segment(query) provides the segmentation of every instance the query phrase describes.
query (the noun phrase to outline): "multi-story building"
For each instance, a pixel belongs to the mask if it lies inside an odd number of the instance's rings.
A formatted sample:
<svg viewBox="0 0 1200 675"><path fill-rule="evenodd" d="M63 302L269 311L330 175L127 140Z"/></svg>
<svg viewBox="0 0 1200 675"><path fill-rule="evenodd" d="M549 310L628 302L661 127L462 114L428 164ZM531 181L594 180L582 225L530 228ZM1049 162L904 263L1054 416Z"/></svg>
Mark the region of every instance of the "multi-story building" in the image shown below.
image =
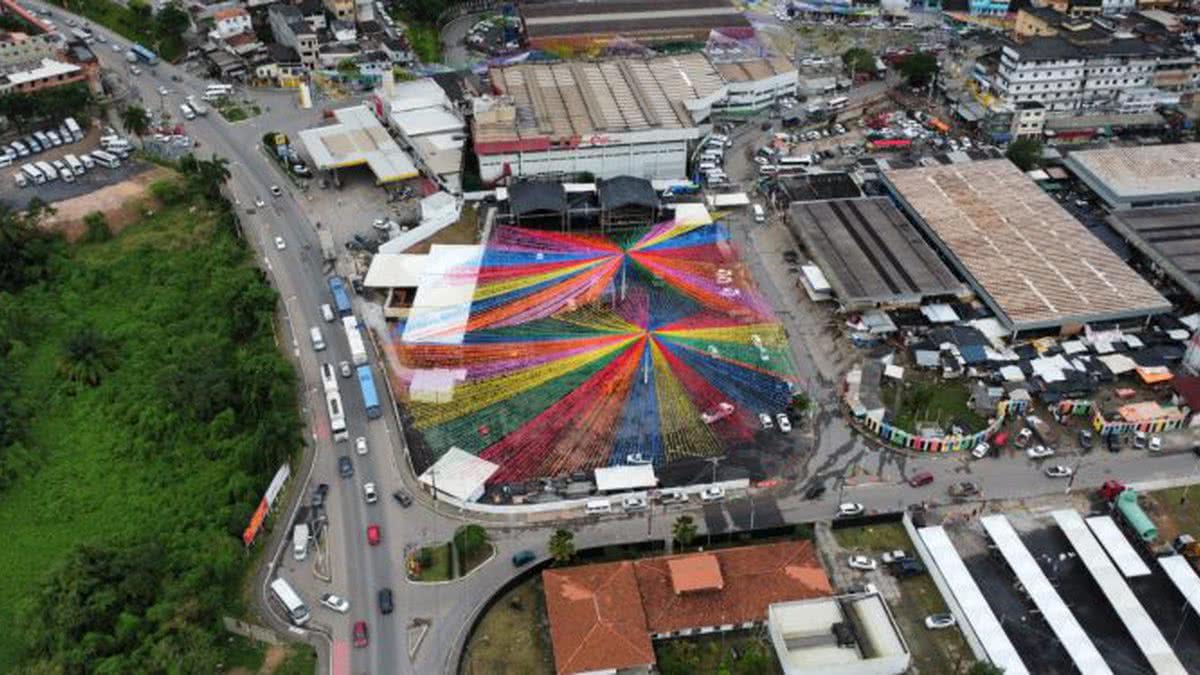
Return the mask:
<svg viewBox="0 0 1200 675"><path fill-rule="evenodd" d="M1009 0L969 0L968 5L969 13L973 16L1005 16L1008 12L1009 4Z"/></svg>
<svg viewBox="0 0 1200 675"><path fill-rule="evenodd" d="M87 74L80 66L50 59L44 59L31 67L11 70L0 75L0 93L29 93L43 89L47 89L77 82L84 82L87 78Z"/></svg>
<svg viewBox="0 0 1200 675"><path fill-rule="evenodd" d="M253 32L250 14L246 9L240 7L218 10L213 16L215 32L219 38L223 40L242 33Z"/></svg>
<svg viewBox="0 0 1200 675"><path fill-rule="evenodd" d="M783 96L794 96L797 91L799 76L797 68L789 59L779 56L724 62L714 62L715 67L727 84L727 97L713 106L715 110L733 113L753 113L769 106Z"/></svg>
<svg viewBox="0 0 1200 675"><path fill-rule="evenodd" d="M303 15L299 9L291 5L275 4L268 8L269 24L276 42L295 50L305 68L313 68L318 64L319 48L318 35L304 19Z"/></svg>
<svg viewBox="0 0 1200 675"><path fill-rule="evenodd" d="M356 8L355 0L323 0L324 6L336 20L355 22Z"/></svg>
<svg viewBox="0 0 1200 675"><path fill-rule="evenodd" d="M1118 100L1122 91L1154 87L1157 81L1182 89L1192 88L1191 75L1196 57L1168 43L1155 43L1127 34L1113 34L1095 27L1075 32L1064 32L1052 37L1033 37L1019 43L1006 44L1001 51L998 66L991 83L995 93L1005 104L1037 103L1043 105L1050 116L1079 113L1090 110L1115 110L1120 107Z"/></svg>
<svg viewBox="0 0 1200 675"><path fill-rule="evenodd" d="M1026 137L1040 138L1044 129L1046 117L1046 108L1039 103L1031 102L1025 102L1017 105L1012 115L1011 132L1011 137L1015 139Z"/></svg>

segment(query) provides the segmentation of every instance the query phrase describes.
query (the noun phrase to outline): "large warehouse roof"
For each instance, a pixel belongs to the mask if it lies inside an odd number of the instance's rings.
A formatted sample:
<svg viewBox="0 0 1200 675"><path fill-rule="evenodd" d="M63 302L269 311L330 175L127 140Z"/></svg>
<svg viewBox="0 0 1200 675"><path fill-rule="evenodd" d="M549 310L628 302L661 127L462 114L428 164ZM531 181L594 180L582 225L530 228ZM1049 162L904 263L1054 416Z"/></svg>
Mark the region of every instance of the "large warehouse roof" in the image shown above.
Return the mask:
<svg viewBox="0 0 1200 675"><path fill-rule="evenodd" d="M1114 147L1070 153L1064 163L1098 195L1114 208L1127 208L1135 205L1200 200L1200 143L1127 147Z"/></svg>
<svg viewBox="0 0 1200 675"><path fill-rule="evenodd" d="M410 158L396 143L365 105L334 110L338 124L302 130L299 135L317 167L324 170L368 164L380 184L414 177L420 175Z"/></svg>
<svg viewBox="0 0 1200 675"><path fill-rule="evenodd" d="M1162 269L1178 284L1195 298L1200 299L1200 204L1126 210L1110 215L1109 222L1113 228Z"/></svg>
<svg viewBox="0 0 1200 675"><path fill-rule="evenodd" d="M917 305L924 297L938 295L961 295L967 291L915 229L886 197L800 202L793 203L790 210L790 222L793 233L812 254L841 301L847 308L872 307L879 303Z"/></svg>
<svg viewBox="0 0 1200 675"><path fill-rule="evenodd" d="M486 151L489 145L517 143L523 141L542 142L548 150L551 139L587 145L605 145L604 134L665 129L686 129L695 125L687 103L716 96L722 92L725 84L710 62L700 53L639 59L618 59L593 62L565 62L550 64L522 64L490 70L490 78L494 89L512 101L493 102L490 110L477 106L475 118L475 143Z"/></svg>
<svg viewBox="0 0 1200 675"><path fill-rule="evenodd" d="M1133 317L1170 310L1170 304L1155 290L1008 160L988 160L884 172L883 176L897 198L940 245L961 273L965 274L1003 323L1016 331Z"/></svg>
<svg viewBox="0 0 1200 675"><path fill-rule="evenodd" d="M556 2L522 3L521 10L528 36L533 41L553 39L598 37L619 35L633 39L641 37L656 38L668 38L681 32L688 38L698 31L721 28L749 28L750 24L743 14L727 0L564 0Z"/></svg>

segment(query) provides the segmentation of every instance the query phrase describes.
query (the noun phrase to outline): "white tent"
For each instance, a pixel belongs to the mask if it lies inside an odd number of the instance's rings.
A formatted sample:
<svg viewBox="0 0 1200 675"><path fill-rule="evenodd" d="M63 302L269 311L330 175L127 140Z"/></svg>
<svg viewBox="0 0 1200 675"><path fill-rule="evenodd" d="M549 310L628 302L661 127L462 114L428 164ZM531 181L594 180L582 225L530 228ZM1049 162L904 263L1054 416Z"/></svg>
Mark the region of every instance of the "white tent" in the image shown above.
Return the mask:
<svg viewBox="0 0 1200 675"><path fill-rule="evenodd" d="M487 479L499 469L498 465L468 453L457 447L451 447L439 460L419 477L420 482L434 490L436 497L451 497L463 502L473 502L483 496Z"/></svg>
<svg viewBox="0 0 1200 675"><path fill-rule="evenodd" d="M603 492L645 489L657 486L658 481L652 465L626 465L598 468L594 471L597 490Z"/></svg>

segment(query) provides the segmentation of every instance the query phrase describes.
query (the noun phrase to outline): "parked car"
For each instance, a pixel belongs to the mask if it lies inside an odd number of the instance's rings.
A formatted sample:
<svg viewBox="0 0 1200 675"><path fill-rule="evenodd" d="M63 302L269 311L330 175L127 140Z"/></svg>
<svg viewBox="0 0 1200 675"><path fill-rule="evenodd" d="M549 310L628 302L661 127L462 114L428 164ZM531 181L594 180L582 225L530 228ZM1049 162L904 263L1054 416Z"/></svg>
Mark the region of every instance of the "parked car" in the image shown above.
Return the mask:
<svg viewBox="0 0 1200 675"><path fill-rule="evenodd" d="M672 504L680 504L687 503L689 499L688 495L681 490L665 490L658 493L657 498L658 502L663 505Z"/></svg>
<svg viewBox="0 0 1200 675"><path fill-rule="evenodd" d="M645 454L640 452L638 453L633 453L626 456L625 460L625 464L630 465L647 465L652 463L652 459Z"/></svg>
<svg viewBox="0 0 1200 675"><path fill-rule="evenodd" d="M1032 430L1023 427L1018 433L1015 443L1018 448L1025 448L1026 446L1032 438L1033 434Z"/></svg>
<svg viewBox="0 0 1200 675"><path fill-rule="evenodd" d="M1161 452L1162 448L1162 440L1161 436L1154 435L1150 439L1148 445L1148 451L1153 452Z"/></svg>
<svg viewBox="0 0 1200 675"><path fill-rule="evenodd" d="M378 593L378 597L379 607L382 614L387 615L393 613L394 607L391 588L383 588Z"/></svg>
<svg viewBox="0 0 1200 675"><path fill-rule="evenodd" d="M768 430L773 428L773 421L770 415L764 412L758 414L758 418L760 422L761 426L763 430Z"/></svg>
<svg viewBox="0 0 1200 675"><path fill-rule="evenodd" d="M953 615L948 613L941 613L939 614L930 615L925 618L925 624L928 630L938 630L952 627L957 624Z"/></svg>
<svg viewBox="0 0 1200 675"><path fill-rule="evenodd" d="M350 605L348 601L336 595L329 593L325 593L320 596L320 600L321 604L332 610L343 614L348 612Z"/></svg>
<svg viewBox="0 0 1200 675"><path fill-rule="evenodd" d="M405 508L411 506L413 502L412 497L407 493L401 490L395 490L392 495L395 501Z"/></svg>
<svg viewBox="0 0 1200 675"><path fill-rule="evenodd" d="M1067 466L1059 465L1053 465L1055 466L1050 466L1045 469L1045 476L1053 478L1065 478L1070 477L1073 473L1073 469Z"/></svg>
<svg viewBox="0 0 1200 675"><path fill-rule="evenodd" d="M1093 446L1093 436L1091 430L1081 429L1078 433L1078 442L1081 447L1086 450L1090 450Z"/></svg>
<svg viewBox="0 0 1200 675"><path fill-rule="evenodd" d="M882 553L881 558L882 562L886 564L892 564L908 558L908 554L902 550L895 550Z"/></svg>
<svg viewBox="0 0 1200 675"><path fill-rule="evenodd" d="M848 565L854 569L869 571L877 569L877 561L867 556L859 555L849 556Z"/></svg>
<svg viewBox="0 0 1200 675"><path fill-rule="evenodd" d="M367 528L367 537L369 545L378 545L381 540L381 534L380 527L376 524L370 524Z"/></svg>
<svg viewBox="0 0 1200 675"><path fill-rule="evenodd" d="M1053 456L1056 452L1051 448L1041 445L1036 445L1027 449L1026 454L1031 459L1040 459Z"/></svg>
<svg viewBox="0 0 1200 675"><path fill-rule="evenodd" d="M645 498L638 496L627 496L622 501L623 508L627 513L640 512L646 510L648 506Z"/></svg>
<svg viewBox="0 0 1200 675"><path fill-rule="evenodd" d="M348 456L341 456L338 460L338 465L339 473L342 477L347 478L352 477L354 474L353 464Z"/></svg>
<svg viewBox="0 0 1200 675"><path fill-rule="evenodd" d="M1135 431L1133 438L1133 447L1136 449L1142 449L1146 448L1147 442L1147 433L1140 431Z"/></svg>
<svg viewBox="0 0 1200 675"><path fill-rule="evenodd" d="M353 629L353 643L356 648L365 648L368 644L368 633L367 626L365 621L360 620L355 623Z"/></svg>
<svg viewBox="0 0 1200 675"><path fill-rule="evenodd" d="M513 555L511 560L514 567L521 567L535 560L537 556L535 552L527 549L518 552Z"/></svg>
<svg viewBox="0 0 1200 675"><path fill-rule="evenodd" d="M990 451L990 445L986 442L981 442L972 450L971 455L976 459L981 459L987 456Z"/></svg>
<svg viewBox="0 0 1200 675"><path fill-rule="evenodd" d="M781 412L776 415L776 420L779 430L784 433L789 433L792 429L792 425L790 420L786 414Z"/></svg>
<svg viewBox="0 0 1200 675"><path fill-rule="evenodd" d="M817 484L808 489L805 494L805 499L810 500L815 500L820 498L826 491L826 487L822 484Z"/></svg>
<svg viewBox="0 0 1200 675"><path fill-rule="evenodd" d="M725 489L719 486L712 486L705 489L701 494L701 501L710 503L723 500L725 496Z"/></svg>
<svg viewBox="0 0 1200 675"><path fill-rule="evenodd" d="M861 515L864 513L865 509L861 503L843 503L839 505L837 516L840 517L851 517Z"/></svg>
<svg viewBox="0 0 1200 675"><path fill-rule="evenodd" d="M975 495L979 493L979 488L976 483L969 481L963 481L951 485L949 489L949 494L954 497L963 497Z"/></svg>
<svg viewBox="0 0 1200 675"><path fill-rule="evenodd" d="M1121 444L1121 440L1120 435L1116 433L1105 435L1105 442L1108 450L1113 453L1119 452Z"/></svg>
<svg viewBox="0 0 1200 675"><path fill-rule="evenodd" d="M906 578L926 573L926 569L920 561L913 559L903 559L896 562L893 567L892 571L895 576L899 578Z"/></svg>

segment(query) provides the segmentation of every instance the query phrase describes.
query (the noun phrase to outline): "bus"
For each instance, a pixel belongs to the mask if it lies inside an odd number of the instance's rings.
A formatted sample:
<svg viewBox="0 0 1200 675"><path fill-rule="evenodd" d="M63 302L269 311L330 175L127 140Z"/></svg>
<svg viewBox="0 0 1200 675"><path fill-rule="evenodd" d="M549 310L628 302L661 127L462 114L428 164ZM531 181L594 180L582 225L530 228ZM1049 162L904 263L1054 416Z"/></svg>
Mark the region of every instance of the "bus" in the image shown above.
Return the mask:
<svg viewBox="0 0 1200 675"><path fill-rule="evenodd" d="M350 315L353 311L344 281L338 276L332 276L329 280L329 285L334 301L335 307L339 315L344 317Z"/></svg>
<svg viewBox="0 0 1200 675"><path fill-rule="evenodd" d="M347 316L342 319L345 332L352 356L352 362L356 365L364 365L367 361L367 354L361 331L359 329L356 317L352 316Z"/></svg>
<svg viewBox="0 0 1200 675"><path fill-rule="evenodd" d="M777 159L776 164L779 167L808 167L812 165L813 161L811 155L803 155L797 156L781 157Z"/></svg>
<svg viewBox="0 0 1200 675"><path fill-rule="evenodd" d="M346 425L344 410L340 394L336 391L326 392L327 409L329 414L332 434L335 442L348 440L348 431Z"/></svg>
<svg viewBox="0 0 1200 675"><path fill-rule="evenodd" d="M119 168L120 164L120 160L114 155L104 150L96 150L91 153L92 160L96 163L111 169Z"/></svg>
<svg viewBox="0 0 1200 675"><path fill-rule="evenodd" d="M21 170L24 175L34 184L44 184L46 181L46 177L32 164L26 164L22 165Z"/></svg>
<svg viewBox="0 0 1200 675"><path fill-rule="evenodd" d="M842 96L830 99L827 103L827 110L840 110L846 108L849 103L849 98Z"/></svg>
<svg viewBox="0 0 1200 675"><path fill-rule="evenodd" d="M362 365L357 368L357 374L361 390L368 419L378 419L382 414L378 398L377 390L374 382L372 373L369 365Z"/></svg>
<svg viewBox="0 0 1200 675"><path fill-rule="evenodd" d="M302 626L308 622L310 618L309 610L300 597L286 580L282 578L278 578L271 582L270 587L275 597L284 607L291 622L297 626Z"/></svg>
<svg viewBox="0 0 1200 675"><path fill-rule="evenodd" d="M150 66L153 66L157 64L158 56L140 44L133 44L130 48L130 52Z"/></svg>

